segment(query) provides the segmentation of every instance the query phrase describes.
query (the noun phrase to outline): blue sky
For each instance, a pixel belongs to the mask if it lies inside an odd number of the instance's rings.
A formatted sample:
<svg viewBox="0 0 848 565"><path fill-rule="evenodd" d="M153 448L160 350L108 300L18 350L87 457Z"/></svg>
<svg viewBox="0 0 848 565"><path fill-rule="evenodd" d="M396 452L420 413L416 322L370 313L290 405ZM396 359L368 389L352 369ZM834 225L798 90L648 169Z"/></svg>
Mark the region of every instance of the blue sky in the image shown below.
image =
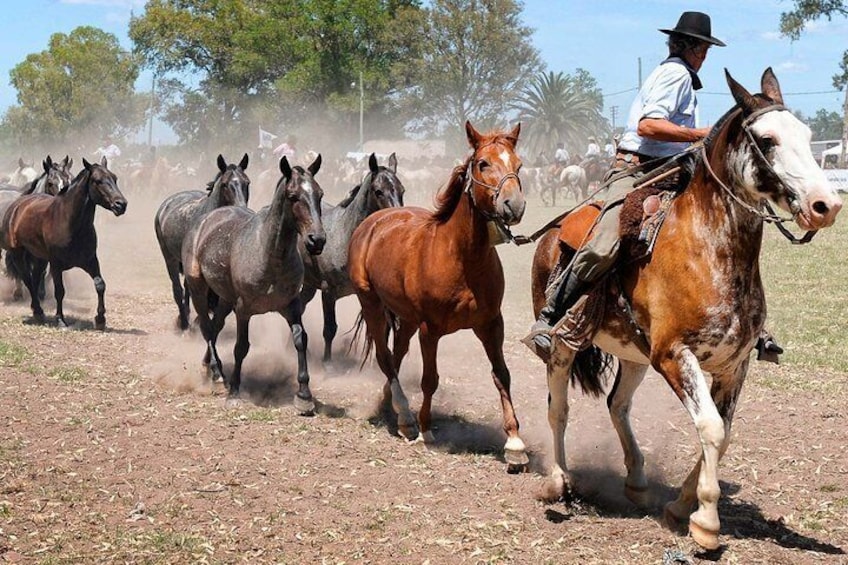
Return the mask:
<svg viewBox="0 0 848 565"><path fill-rule="evenodd" d="M713 35L727 42L728 47L711 49L701 73L704 88L699 94L702 121L713 124L732 104L723 72L725 66L736 79L752 91L759 91L759 78L767 67L772 66L782 86L786 104L810 116L821 108L841 113L844 95L833 88L831 78L837 71L841 55L848 47L848 18L814 22L798 42L779 37L779 13L792 8L791 0L712 0L708 2L686 2L675 0L642 0L638 2L526 0L523 21L535 30L532 40L550 70L571 73L577 68L585 68L594 76L605 94L606 116L611 117L611 106L617 106L617 125L624 120L638 82L640 58L643 78L666 56L665 36L657 28L673 28L680 13L686 10L706 11L712 18ZM16 102L16 92L9 84L9 71L29 54L45 50L52 33L68 33L79 25L92 25L114 34L128 49L127 26L132 9L137 15L143 11L145 0L3 0L4 16L0 21L0 113ZM147 90L150 84L150 74L143 74L136 88Z"/></svg>

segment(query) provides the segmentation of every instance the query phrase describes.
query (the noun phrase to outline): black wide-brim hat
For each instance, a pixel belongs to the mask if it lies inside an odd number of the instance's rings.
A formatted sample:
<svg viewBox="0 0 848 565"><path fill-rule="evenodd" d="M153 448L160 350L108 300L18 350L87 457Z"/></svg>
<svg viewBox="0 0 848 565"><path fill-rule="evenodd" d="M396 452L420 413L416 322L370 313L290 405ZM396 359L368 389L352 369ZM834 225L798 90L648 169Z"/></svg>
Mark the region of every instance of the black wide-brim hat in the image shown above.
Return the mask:
<svg viewBox="0 0 848 565"><path fill-rule="evenodd" d="M682 13L674 29L660 29L659 31L668 34L679 34L689 36L709 43L718 46L725 46L725 43L711 35L711 21L709 15L700 12L690 11Z"/></svg>

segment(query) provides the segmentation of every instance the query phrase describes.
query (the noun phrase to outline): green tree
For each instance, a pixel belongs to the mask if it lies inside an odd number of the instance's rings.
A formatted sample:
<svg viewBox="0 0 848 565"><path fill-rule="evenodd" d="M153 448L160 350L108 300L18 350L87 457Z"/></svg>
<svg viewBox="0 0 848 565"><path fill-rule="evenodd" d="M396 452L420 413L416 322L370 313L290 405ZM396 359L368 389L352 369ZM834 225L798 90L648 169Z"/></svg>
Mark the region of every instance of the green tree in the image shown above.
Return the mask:
<svg viewBox="0 0 848 565"><path fill-rule="evenodd" d="M427 42L418 65L415 85L404 92L404 100L416 118L413 129L437 136L450 129L453 141L461 142L464 121L470 120L480 129L503 124L507 117L504 111L518 95L522 86L542 69L538 52L531 43L532 30L521 22L521 2L514 0L433 0L427 14Z"/></svg>
<svg viewBox="0 0 848 565"><path fill-rule="evenodd" d="M386 114L386 100L397 87L407 85L407 61L415 56L421 34L415 32L419 0L166 0L148 0L144 14L132 19L129 34L145 61L164 81L159 90L170 98L163 108L164 119L187 141L202 139L217 141L235 129L262 125L294 130L305 120L332 120L353 126L359 107L359 74L367 86L366 110Z"/></svg>
<svg viewBox="0 0 848 565"><path fill-rule="evenodd" d="M75 29L68 35L58 33L51 36L47 50L29 55L10 72L11 84L17 91L18 105L10 108L3 118L3 129L12 139L23 140L37 145L58 147L70 142L77 143L79 135L86 139L100 139L107 134L121 136L136 131L143 122L147 101L134 93L134 85L139 73L139 64L132 55L121 48L115 36L94 27L83 26Z"/></svg>
<svg viewBox="0 0 848 565"><path fill-rule="evenodd" d="M785 35L789 37L794 41L799 39L807 23L824 17L830 20L835 16L848 16L848 4L843 0L794 0L794 10L788 11L781 14L780 30ZM846 151L848 151L848 88L846 94L843 109L842 136L842 153L840 161L842 167L848 166L846 159ZM848 84L848 51L844 51L842 60L839 64L840 71L833 76L833 86L842 91Z"/></svg>
<svg viewBox="0 0 848 565"><path fill-rule="evenodd" d="M812 140L827 140L840 139L842 134L843 121L842 117L836 112L823 109L819 109L813 117L802 120L809 126L812 131Z"/></svg>
<svg viewBox="0 0 848 565"><path fill-rule="evenodd" d="M608 125L602 114L603 108L603 98L595 80L586 70L578 69L575 75L549 72L540 74L534 77L512 105L526 130L525 141L528 154L534 157L543 151L550 157L557 143L561 142L572 151L583 147L588 136L595 135L600 139L605 138L608 131Z"/></svg>

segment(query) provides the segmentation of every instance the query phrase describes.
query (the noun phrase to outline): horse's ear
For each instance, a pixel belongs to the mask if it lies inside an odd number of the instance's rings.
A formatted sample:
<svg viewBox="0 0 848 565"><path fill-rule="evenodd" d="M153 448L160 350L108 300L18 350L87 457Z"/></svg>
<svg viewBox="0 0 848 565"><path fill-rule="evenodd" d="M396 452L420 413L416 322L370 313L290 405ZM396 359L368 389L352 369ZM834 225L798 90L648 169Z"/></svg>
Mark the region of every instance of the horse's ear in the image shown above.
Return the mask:
<svg viewBox="0 0 848 565"><path fill-rule="evenodd" d="M64 168L68 170L71 170L73 165L74 160L67 155L66 154L65 160L66 164L65 164Z"/></svg>
<svg viewBox="0 0 848 565"><path fill-rule="evenodd" d="M377 159L375 153L372 152L369 157L369 170L375 175L378 171L378 164Z"/></svg>
<svg viewBox="0 0 848 565"><path fill-rule="evenodd" d="M742 108L744 112L749 113L757 107L756 99L740 84L734 80L727 69L725 69L726 80L736 103Z"/></svg>
<svg viewBox="0 0 848 565"><path fill-rule="evenodd" d="M108 169L107 159L105 155L103 155L101 159L101 163L100 163L103 168L107 168Z"/></svg>
<svg viewBox="0 0 848 565"><path fill-rule="evenodd" d="M53 164L52 159L50 155L48 155L42 164L43 164L44 171L47 172L51 169Z"/></svg>
<svg viewBox="0 0 848 565"><path fill-rule="evenodd" d="M239 164L239 169L240 167L243 171L247 169L249 160L248 154L246 152Z"/></svg>
<svg viewBox="0 0 848 565"><path fill-rule="evenodd" d="M391 171L392 173L396 174L397 172L397 164L398 164L396 155L394 152L389 156L388 163L388 167Z"/></svg>
<svg viewBox="0 0 848 565"><path fill-rule="evenodd" d="M481 134L471 125L470 121L467 120L465 124L467 139L472 148L476 149L477 145L478 145Z"/></svg>
<svg viewBox="0 0 848 565"><path fill-rule="evenodd" d="M763 94L769 98L776 104L783 105L783 100L782 95L778 81L771 67L769 67L764 72L761 79L761 90Z"/></svg>
<svg viewBox="0 0 848 565"><path fill-rule="evenodd" d="M279 166L281 172L288 181L292 178L292 170L286 156L283 156L280 161Z"/></svg>
<svg viewBox="0 0 848 565"><path fill-rule="evenodd" d="M91 168L91 164L87 161L85 157L82 158L83 165L86 170L88 170Z"/></svg>
<svg viewBox="0 0 848 565"><path fill-rule="evenodd" d="M313 163L308 166L307 170L314 176L316 175L320 168L322 160L321 154L319 153Z"/></svg>
<svg viewBox="0 0 848 565"><path fill-rule="evenodd" d="M19 156L18 163L20 169L21 167L21 169L25 167L25 164L22 158L20 157Z"/></svg>
<svg viewBox="0 0 848 565"><path fill-rule="evenodd" d="M507 134L507 138L511 140L513 144L514 149L518 142L521 126L520 122Z"/></svg>
<svg viewBox="0 0 848 565"><path fill-rule="evenodd" d="M217 165L219 169L220 172L223 173L227 170L227 164L225 160L221 154L219 154L217 158Z"/></svg>

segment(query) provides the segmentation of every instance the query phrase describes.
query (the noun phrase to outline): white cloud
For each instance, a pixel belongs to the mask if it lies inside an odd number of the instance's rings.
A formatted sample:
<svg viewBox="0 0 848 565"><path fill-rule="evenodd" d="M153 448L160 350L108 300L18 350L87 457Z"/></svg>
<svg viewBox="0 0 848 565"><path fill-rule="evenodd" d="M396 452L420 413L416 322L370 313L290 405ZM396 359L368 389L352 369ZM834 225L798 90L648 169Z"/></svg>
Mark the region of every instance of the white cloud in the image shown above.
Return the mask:
<svg viewBox="0 0 848 565"><path fill-rule="evenodd" d="M141 8L145 5L145 0L59 0L60 4L99 6L115 8L121 8L132 9Z"/></svg>
<svg viewBox="0 0 848 565"><path fill-rule="evenodd" d="M809 67L805 64L790 60L781 63L776 66L776 68L779 72L796 73L804 72L809 70Z"/></svg>
<svg viewBox="0 0 848 565"><path fill-rule="evenodd" d="M767 41L778 41L783 39L781 33L776 31L768 31L760 34L760 38Z"/></svg>

